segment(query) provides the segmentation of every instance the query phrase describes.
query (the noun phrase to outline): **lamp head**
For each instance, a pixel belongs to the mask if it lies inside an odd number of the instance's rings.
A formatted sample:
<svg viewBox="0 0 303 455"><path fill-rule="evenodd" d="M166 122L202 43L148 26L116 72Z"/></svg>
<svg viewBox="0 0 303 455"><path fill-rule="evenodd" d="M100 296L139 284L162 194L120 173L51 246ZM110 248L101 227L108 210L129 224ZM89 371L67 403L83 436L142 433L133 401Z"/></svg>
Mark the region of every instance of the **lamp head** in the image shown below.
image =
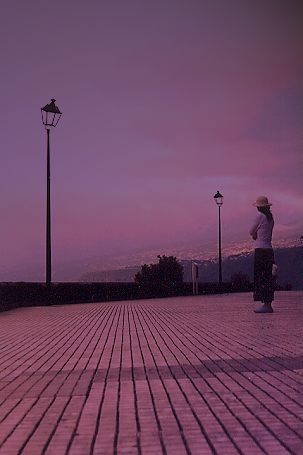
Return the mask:
<svg viewBox="0 0 303 455"><path fill-rule="evenodd" d="M55 103L56 99L51 99L51 103L48 104L41 108L42 120L43 124L47 127L56 127L59 121L62 114L58 107Z"/></svg>
<svg viewBox="0 0 303 455"><path fill-rule="evenodd" d="M219 207L223 205L223 196L218 190L217 192L214 196L215 201L216 203Z"/></svg>

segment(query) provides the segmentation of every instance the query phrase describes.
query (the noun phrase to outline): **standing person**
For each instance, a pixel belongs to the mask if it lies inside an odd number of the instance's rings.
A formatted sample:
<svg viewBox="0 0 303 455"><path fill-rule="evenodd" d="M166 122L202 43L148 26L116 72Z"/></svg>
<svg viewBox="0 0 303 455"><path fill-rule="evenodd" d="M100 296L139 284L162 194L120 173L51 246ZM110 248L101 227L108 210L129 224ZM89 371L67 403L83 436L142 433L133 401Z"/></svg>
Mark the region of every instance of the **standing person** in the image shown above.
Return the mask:
<svg viewBox="0 0 303 455"><path fill-rule="evenodd" d="M274 282L272 274L272 267L274 263L274 255L272 245L272 235L274 224L274 220L270 208L272 204L268 202L268 198L264 196L259 196L253 205L258 209L258 214L250 230L250 234L255 242L254 267L254 301L260 301L264 304L254 311L257 313L273 313L272 302L274 299Z"/></svg>

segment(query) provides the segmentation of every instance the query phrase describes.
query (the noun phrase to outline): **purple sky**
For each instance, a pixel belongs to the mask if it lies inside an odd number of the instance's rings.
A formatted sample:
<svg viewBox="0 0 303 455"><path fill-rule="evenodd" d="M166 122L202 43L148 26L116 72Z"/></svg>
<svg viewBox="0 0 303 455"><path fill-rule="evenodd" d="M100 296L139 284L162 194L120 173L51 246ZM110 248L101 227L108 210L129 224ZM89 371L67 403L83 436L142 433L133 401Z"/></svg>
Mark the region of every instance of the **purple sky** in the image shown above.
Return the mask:
<svg viewBox="0 0 303 455"><path fill-rule="evenodd" d="M45 246L46 135L41 122L40 109L54 97L64 114L57 127L51 134L52 234L54 278L60 280L59 270L76 261L87 264L97 259L153 248L164 254L166 248L188 243L217 243L217 210L212 197L218 189L225 195L222 211L224 243L248 239L247 231L256 210L250 205L258 195L266 195L272 200L276 224L275 237L297 237L303 234L302 132L303 120L303 4L301 0L70 0L46 2L39 0L2 0L0 22L1 58L0 76L1 88L1 179L0 280L28 279L28 270L36 270L29 276L36 280L44 280Z"/></svg>

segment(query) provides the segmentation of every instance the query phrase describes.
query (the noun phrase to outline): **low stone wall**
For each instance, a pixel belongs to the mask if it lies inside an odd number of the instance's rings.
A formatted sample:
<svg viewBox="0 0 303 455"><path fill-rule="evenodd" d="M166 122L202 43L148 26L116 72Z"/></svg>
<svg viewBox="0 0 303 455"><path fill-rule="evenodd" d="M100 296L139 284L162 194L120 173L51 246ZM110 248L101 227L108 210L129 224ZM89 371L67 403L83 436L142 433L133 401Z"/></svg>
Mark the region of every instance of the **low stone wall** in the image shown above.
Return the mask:
<svg viewBox="0 0 303 455"><path fill-rule="evenodd" d="M143 287L135 283L53 283L49 288L43 283L30 283L22 282L20 283L0 283L0 311L3 311L19 307L32 306L67 304L90 302L103 302L152 298L192 295L192 283L179 283L172 286L161 285L158 283ZM252 289L237 289L230 283L223 283L221 290L217 283L199 283L199 294L210 294L234 292L249 291Z"/></svg>

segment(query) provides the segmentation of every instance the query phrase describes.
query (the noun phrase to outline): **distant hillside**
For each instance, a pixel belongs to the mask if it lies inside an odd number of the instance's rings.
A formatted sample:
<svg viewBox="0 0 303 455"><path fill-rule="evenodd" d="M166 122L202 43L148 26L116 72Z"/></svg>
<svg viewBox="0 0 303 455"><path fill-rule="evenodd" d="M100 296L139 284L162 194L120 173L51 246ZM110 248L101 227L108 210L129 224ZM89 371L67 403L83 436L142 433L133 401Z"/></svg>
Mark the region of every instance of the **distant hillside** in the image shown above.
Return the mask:
<svg viewBox="0 0 303 455"><path fill-rule="evenodd" d="M130 282L134 281L134 277L139 270L141 270L141 266L135 266L133 267L126 267L124 268L105 271L97 271L89 272L83 275L80 279L81 282Z"/></svg>
<svg viewBox="0 0 303 455"><path fill-rule="evenodd" d="M293 289L303 289L303 246L298 247L282 248L275 249L275 258L279 268L278 277L278 284L284 285L290 283ZM242 272L248 275L251 281L253 280L253 252L246 252L239 254L229 256L223 260L222 266L223 274L223 281L229 282L233 273ZM138 266L136 267L128 267L115 270L101 271L96 271L87 273L81 277L80 281L85 282L132 282L136 273L142 268ZM204 282L216 282L218 278L218 265L217 261L207 260L203 261L199 260L195 260L199 267L199 281ZM184 281L191 281L191 260L180 260L184 268Z"/></svg>
<svg viewBox="0 0 303 455"><path fill-rule="evenodd" d="M278 266L278 284L285 285L286 283L290 283L293 289L303 289L303 247L294 247L290 248L281 248L275 249L275 259ZM241 272L248 275L251 281L253 281L253 252L252 252L229 256L222 262L223 280L228 281L234 273ZM215 261L195 261L199 266L199 281L206 282L216 281L218 278L218 263ZM188 282L191 278L191 261L182 261L184 268L184 280Z"/></svg>

